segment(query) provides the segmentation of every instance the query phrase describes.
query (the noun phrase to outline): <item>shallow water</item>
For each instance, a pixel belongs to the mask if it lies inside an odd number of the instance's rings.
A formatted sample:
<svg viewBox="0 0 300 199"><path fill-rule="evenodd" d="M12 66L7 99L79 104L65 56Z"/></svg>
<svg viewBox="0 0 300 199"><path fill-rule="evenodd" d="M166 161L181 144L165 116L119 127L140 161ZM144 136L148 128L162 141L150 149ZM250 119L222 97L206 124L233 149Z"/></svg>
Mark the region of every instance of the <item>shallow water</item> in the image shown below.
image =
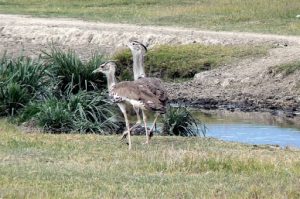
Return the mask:
<svg viewBox="0 0 300 199"><path fill-rule="evenodd" d="M261 144L278 145L282 147L290 146L300 148L300 118L288 118L273 116L269 113L246 113L240 112L218 111L199 111L193 110L193 114L199 119L205 123L208 129L206 133L206 137L212 137L220 139L227 141L231 141L252 144Z"/></svg>

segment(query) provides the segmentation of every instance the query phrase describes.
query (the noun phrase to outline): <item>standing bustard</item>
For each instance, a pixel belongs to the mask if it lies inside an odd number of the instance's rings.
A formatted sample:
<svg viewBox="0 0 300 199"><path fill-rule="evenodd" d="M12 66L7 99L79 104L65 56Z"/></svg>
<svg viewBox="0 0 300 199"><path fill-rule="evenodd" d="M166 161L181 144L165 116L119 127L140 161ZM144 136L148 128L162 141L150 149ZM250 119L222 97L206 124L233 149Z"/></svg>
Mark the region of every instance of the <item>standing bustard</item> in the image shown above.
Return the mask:
<svg viewBox="0 0 300 199"><path fill-rule="evenodd" d="M100 67L92 72L95 73L100 72L106 75L107 81L108 86L109 96L112 102L117 103L122 112L124 116L128 137L129 149L131 149L131 139L129 123L126 111L126 102L142 110L144 122L145 112L143 111L148 110L165 113L165 106L157 98L149 88L139 84L138 82L132 81L127 81L116 83L115 73L116 69L116 65L113 61L109 61L99 66Z"/></svg>
<svg viewBox="0 0 300 199"><path fill-rule="evenodd" d="M144 66L144 58L147 51L147 48L141 43L137 41L130 41L127 45L130 49L132 53L133 59L133 68L134 78L135 82L151 91L156 97L156 98L164 107L164 111L168 100L168 97L167 92L162 83L160 79L156 78L146 77ZM143 117L147 139L146 143L148 143L150 138L150 134L154 127L159 114L157 114L155 118L152 126L150 129L149 134L147 133L146 118L146 117L143 112ZM139 111L137 109L136 113L138 114ZM160 114L165 112L159 112Z"/></svg>

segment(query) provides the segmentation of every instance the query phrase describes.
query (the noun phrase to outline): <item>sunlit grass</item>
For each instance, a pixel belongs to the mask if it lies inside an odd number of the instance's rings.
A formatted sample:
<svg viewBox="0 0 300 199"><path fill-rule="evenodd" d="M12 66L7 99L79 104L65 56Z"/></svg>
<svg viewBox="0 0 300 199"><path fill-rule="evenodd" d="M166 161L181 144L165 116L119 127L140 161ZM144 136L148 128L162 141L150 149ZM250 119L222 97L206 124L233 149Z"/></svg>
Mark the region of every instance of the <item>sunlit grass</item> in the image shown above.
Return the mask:
<svg viewBox="0 0 300 199"><path fill-rule="evenodd" d="M263 1L259 0L206 0L202 1L190 0L179 1L179 0L120 0L104 0L100 1L92 0L70 0L64 1L54 0L50 1L34 0L0 0L0 13L28 14L36 16L57 17L72 17L92 20L109 22L130 23L181 26L215 30L230 30L273 33L284 34L300 34L300 19L295 17L299 14L300 6L300 2L296 0L279 1L275 0L267 0Z"/></svg>
<svg viewBox="0 0 300 199"><path fill-rule="evenodd" d="M133 137L133 150L128 152L126 144L120 142L118 136L109 136L70 134L53 135L49 134L23 133L15 127L8 124L5 120L0 120L0 196L6 198L179 198L250 198L254 197L263 198L298 198L300 194L299 188L300 166L300 151L292 151L263 147L255 147L248 145L222 142L214 139L204 138L154 137L150 146L141 145L145 137Z"/></svg>

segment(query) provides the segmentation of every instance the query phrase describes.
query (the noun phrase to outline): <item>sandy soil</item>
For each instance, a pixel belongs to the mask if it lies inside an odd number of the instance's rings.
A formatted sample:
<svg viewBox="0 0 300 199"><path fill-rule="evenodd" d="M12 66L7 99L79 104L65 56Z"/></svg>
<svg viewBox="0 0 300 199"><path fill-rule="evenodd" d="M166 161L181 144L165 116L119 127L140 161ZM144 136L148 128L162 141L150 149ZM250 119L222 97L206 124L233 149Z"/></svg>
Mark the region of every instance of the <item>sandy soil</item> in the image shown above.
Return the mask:
<svg viewBox="0 0 300 199"><path fill-rule="evenodd" d="M290 116L300 115L300 71L292 75L286 76L274 73L274 66L300 59L300 36L285 36L249 33L204 31L200 30L171 27L161 27L100 23L69 19L47 19L16 15L0 15L0 55L6 50L8 54L18 56L23 49L23 54L36 57L41 51L47 49L51 43L64 49L73 48L84 59L89 58L95 51L109 56L125 46L128 40L134 38L152 47L159 44L180 44L199 43L208 45L215 44L227 45L232 44L255 44L266 43L273 46L266 57L248 59L227 65L214 70L197 74L193 80L183 83L170 83L166 84L172 100L176 102L181 101L197 107L212 108L240 109L245 111L262 110L270 110L277 114L282 110Z"/></svg>

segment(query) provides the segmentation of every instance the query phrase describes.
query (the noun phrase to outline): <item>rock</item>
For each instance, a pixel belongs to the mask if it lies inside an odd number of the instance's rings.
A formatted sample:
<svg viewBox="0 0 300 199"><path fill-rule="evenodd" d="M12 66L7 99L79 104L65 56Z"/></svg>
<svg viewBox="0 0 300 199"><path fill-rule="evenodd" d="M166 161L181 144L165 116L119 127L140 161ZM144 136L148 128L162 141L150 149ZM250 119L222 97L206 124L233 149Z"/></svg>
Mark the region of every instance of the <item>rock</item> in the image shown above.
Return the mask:
<svg viewBox="0 0 300 199"><path fill-rule="evenodd" d="M224 80L221 84L222 87L226 87L230 85L235 79L233 78L228 78Z"/></svg>

